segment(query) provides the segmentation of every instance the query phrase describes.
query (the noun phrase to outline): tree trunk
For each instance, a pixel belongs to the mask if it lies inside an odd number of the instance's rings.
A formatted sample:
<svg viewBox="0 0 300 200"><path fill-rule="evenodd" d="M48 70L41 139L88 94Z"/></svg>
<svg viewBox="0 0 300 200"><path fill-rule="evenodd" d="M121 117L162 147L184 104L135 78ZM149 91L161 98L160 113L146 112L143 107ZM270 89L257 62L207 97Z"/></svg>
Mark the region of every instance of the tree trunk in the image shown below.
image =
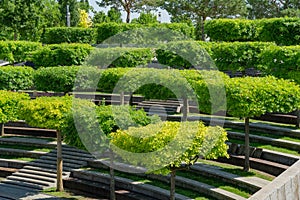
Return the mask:
<svg viewBox="0 0 300 200"><path fill-rule="evenodd" d="M14 32L14 41L17 41L18 39L18 33L16 32Z"/></svg>
<svg viewBox="0 0 300 200"><path fill-rule="evenodd" d="M244 171L248 172L250 169L249 153L250 146L249 143L249 117L246 117L245 120L245 160Z"/></svg>
<svg viewBox="0 0 300 200"><path fill-rule="evenodd" d="M109 150L110 152L109 151L110 159L110 200L116 200L115 191L115 183L114 170L114 166L113 159L114 161L113 154L113 153L111 149Z"/></svg>
<svg viewBox="0 0 300 200"><path fill-rule="evenodd" d="M126 23L130 23L130 16L131 14L130 10L127 10L126 12L127 14L126 19Z"/></svg>
<svg viewBox="0 0 300 200"><path fill-rule="evenodd" d="M204 23L206 19L206 17L202 17L200 24L201 22L201 37L202 41L205 41L205 36Z"/></svg>
<svg viewBox="0 0 300 200"><path fill-rule="evenodd" d="M62 192L64 190L63 185L62 174L63 170L63 166L62 151L62 144L61 135L60 131L55 132L57 133L57 186L56 190L60 192Z"/></svg>
<svg viewBox="0 0 300 200"><path fill-rule="evenodd" d="M133 106L133 94L134 93L130 92L129 99L129 105L132 106Z"/></svg>
<svg viewBox="0 0 300 200"><path fill-rule="evenodd" d="M175 200L175 185L176 171L174 170L172 170L170 176L171 174L170 179L170 200Z"/></svg>
<svg viewBox="0 0 300 200"><path fill-rule="evenodd" d="M187 117L189 112L189 108L188 99L189 98L185 97L183 99L183 121L187 121Z"/></svg>
<svg viewBox="0 0 300 200"><path fill-rule="evenodd" d="M121 92L120 95L120 105L124 105L125 103L125 99L124 92Z"/></svg>
<svg viewBox="0 0 300 200"><path fill-rule="evenodd" d="M296 128L300 128L300 109L298 109L296 113L297 113L297 117Z"/></svg>
<svg viewBox="0 0 300 200"><path fill-rule="evenodd" d="M4 123L0 123L0 132L1 130L0 135L0 136L4 136Z"/></svg>

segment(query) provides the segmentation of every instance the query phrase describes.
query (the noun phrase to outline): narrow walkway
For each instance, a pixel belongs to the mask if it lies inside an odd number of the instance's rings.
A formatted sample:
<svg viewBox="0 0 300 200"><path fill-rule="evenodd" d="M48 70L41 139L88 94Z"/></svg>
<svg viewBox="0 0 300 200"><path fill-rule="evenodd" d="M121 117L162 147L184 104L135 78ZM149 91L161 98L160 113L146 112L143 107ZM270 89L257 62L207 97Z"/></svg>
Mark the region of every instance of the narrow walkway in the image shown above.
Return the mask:
<svg viewBox="0 0 300 200"><path fill-rule="evenodd" d="M21 169L9 176L0 183L0 200L15 199L29 199L50 199L52 200L61 198L52 197L48 195L40 194L41 191L45 189L56 187L56 151L55 149L50 152L43 155L40 158L28 163ZM63 144L63 178L67 178L72 170L81 168L87 166L87 160L93 159L93 156L86 152ZM43 144L42 140L33 139L25 138L19 138L18 140L19 144L24 142L32 144ZM3 138L0 140L14 140L11 138ZM52 143L48 143L49 146Z"/></svg>

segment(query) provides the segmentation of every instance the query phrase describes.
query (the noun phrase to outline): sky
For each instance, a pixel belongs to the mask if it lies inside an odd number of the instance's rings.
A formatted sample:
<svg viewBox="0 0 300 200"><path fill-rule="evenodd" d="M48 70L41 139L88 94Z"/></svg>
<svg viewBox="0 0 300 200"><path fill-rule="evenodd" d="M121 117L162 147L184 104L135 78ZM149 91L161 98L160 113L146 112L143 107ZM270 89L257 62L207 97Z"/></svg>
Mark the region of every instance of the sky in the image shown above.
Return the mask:
<svg viewBox="0 0 300 200"><path fill-rule="evenodd" d="M158 20L163 23L168 22L166 23L170 22L170 17L167 12L167 11L159 9L158 11L152 13L159 15L157 14L160 12L161 12L161 16ZM110 9L108 8L101 8L96 4L96 0L89 0L90 5L93 6L96 11L98 11L102 10L102 11L106 12ZM140 15L137 13L132 13L131 18L132 19L136 18ZM124 12L120 12L122 13L122 17L123 21L125 21L126 15L126 13Z"/></svg>

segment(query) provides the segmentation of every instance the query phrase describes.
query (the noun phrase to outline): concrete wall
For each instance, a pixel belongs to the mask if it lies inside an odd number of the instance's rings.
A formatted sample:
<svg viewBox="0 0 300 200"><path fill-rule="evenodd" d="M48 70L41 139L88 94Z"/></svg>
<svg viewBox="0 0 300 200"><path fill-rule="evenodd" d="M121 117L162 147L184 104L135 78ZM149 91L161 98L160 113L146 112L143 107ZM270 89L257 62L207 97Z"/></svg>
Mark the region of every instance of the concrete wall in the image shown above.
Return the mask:
<svg viewBox="0 0 300 200"><path fill-rule="evenodd" d="M250 196L249 200L300 200L300 161L298 161L287 170L271 182L271 183L260 190L251 197Z"/></svg>

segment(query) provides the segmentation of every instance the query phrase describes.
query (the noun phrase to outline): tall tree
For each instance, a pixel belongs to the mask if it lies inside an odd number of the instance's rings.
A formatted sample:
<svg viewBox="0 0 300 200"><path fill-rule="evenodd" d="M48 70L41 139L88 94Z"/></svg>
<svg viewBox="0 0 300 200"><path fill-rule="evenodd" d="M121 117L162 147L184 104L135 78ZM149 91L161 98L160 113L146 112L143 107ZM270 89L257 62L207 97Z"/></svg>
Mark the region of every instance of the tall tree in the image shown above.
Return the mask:
<svg viewBox="0 0 300 200"><path fill-rule="evenodd" d="M156 5L158 5L157 4L156 0L103 0L99 1L96 1L96 2L100 7L104 7L111 6L116 8L120 8L125 11L127 15L126 18L126 23L130 23L131 15L132 12L138 11L140 10L149 9Z"/></svg>
<svg viewBox="0 0 300 200"><path fill-rule="evenodd" d="M79 10L79 6L80 6L79 2L76 1L78 0L58 0L59 6L60 4L61 20L63 22L65 22L64 24L66 25L66 20L67 5L69 5L69 9L71 18L71 26L77 26L77 25L79 22L80 15Z"/></svg>
<svg viewBox="0 0 300 200"><path fill-rule="evenodd" d="M201 36L202 40L205 40L204 29L204 24L205 20L209 17L214 18L218 18L227 17L233 15L238 15L245 16L247 11L246 4L244 0L201 0L197 1L191 0L167 0L160 6L167 10L172 16L185 15L189 15L196 23L200 24L201 30Z"/></svg>
<svg viewBox="0 0 300 200"><path fill-rule="evenodd" d="M298 0L246 0L247 6L249 11L249 15L248 18L253 19L265 18L280 17L288 14L292 16L296 13L291 11L295 11L300 8L300 1Z"/></svg>
<svg viewBox="0 0 300 200"><path fill-rule="evenodd" d="M14 40L18 40L20 36L24 39L29 39L33 40L37 38L38 31L41 25L41 11L42 13L40 1L36 0L0 0L0 24L5 27L9 29L13 32L14 36Z"/></svg>
<svg viewBox="0 0 300 200"><path fill-rule="evenodd" d="M122 15L120 11L116 8L112 7L108 12L107 15L108 17L110 22L122 23L122 19L121 17Z"/></svg>

